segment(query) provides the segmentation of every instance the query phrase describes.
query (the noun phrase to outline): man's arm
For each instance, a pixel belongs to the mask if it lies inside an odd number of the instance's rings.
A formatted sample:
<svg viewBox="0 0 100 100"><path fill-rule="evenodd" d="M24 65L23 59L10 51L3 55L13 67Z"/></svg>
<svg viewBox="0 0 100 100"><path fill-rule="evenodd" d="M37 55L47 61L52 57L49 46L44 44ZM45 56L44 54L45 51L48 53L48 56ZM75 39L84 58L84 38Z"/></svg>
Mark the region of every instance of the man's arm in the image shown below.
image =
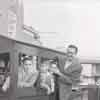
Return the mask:
<svg viewBox="0 0 100 100"><path fill-rule="evenodd" d="M71 80L70 76L64 75L62 72L61 74L60 72L58 80L59 78L60 82L66 83L64 84L70 84L71 86L72 82L72 78Z"/></svg>
<svg viewBox="0 0 100 100"><path fill-rule="evenodd" d="M64 83L67 84L72 84L72 80L70 76L68 75L70 74L66 74L66 75L63 73L58 69L57 69L53 71L59 78L58 79L59 81Z"/></svg>

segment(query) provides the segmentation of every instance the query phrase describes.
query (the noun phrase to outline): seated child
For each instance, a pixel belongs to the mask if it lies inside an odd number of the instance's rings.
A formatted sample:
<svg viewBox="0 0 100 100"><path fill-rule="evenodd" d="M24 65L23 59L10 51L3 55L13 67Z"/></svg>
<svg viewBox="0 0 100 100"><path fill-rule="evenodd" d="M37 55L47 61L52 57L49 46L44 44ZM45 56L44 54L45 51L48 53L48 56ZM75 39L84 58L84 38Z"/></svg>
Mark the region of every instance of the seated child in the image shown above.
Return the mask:
<svg viewBox="0 0 100 100"><path fill-rule="evenodd" d="M52 72L49 71L50 64L49 61L45 61L41 66L40 71L40 84L41 88L42 88L46 89L47 93L48 94L52 94L50 93L54 92L54 77L52 73Z"/></svg>

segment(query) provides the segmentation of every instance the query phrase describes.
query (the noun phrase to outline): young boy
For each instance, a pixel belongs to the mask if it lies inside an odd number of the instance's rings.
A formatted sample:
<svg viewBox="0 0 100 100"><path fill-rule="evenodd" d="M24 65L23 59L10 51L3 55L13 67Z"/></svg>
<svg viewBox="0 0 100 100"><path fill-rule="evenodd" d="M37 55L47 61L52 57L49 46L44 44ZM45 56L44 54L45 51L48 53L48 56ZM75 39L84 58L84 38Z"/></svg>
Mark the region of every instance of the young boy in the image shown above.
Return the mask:
<svg viewBox="0 0 100 100"><path fill-rule="evenodd" d="M48 95L52 93L53 91L54 93L54 77L51 71L49 71L50 66L50 62L49 61L45 61L41 64L40 71L40 87L46 89Z"/></svg>

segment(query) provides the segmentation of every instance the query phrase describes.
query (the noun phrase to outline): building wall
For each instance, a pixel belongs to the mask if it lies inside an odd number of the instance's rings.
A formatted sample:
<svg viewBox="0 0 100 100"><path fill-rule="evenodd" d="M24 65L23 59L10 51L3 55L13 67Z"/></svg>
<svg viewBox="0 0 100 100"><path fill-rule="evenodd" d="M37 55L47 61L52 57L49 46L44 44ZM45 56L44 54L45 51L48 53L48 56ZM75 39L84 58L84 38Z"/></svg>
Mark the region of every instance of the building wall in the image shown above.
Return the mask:
<svg viewBox="0 0 100 100"><path fill-rule="evenodd" d="M23 2L22 4L21 0L2 0L4 1L1 0L0 3L0 34L5 35L3 36L7 36L13 38L17 38L18 37L20 32L22 31L23 19L24 18L23 15L24 15L23 12Z"/></svg>
<svg viewBox="0 0 100 100"><path fill-rule="evenodd" d="M8 4L8 0L0 0L0 34L6 35L7 33L7 20L8 22L7 17L7 12Z"/></svg>

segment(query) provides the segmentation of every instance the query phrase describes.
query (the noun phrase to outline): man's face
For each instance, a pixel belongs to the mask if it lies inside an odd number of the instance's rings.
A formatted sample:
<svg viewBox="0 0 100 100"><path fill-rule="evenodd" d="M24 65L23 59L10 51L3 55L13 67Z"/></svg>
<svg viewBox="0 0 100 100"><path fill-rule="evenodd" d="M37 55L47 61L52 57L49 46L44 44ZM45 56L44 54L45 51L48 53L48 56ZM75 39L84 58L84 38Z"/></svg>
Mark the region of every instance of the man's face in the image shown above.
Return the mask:
<svg viewBox="0 0 100 100"><path fill-rule="evenodd" d="M70 60L74 59L72 58L76 56L76 49L74 48L69 47L67 50L67 56L69 60Z"/></svg>
<svg viewBox="0 0 100 100"><path fill-rule="evenodd" d="M31 71L33 66L32 65L32 61L30 60L26 60L25 62L24 60L24 65L25 71L29 71L27 72Z"/></svg>

